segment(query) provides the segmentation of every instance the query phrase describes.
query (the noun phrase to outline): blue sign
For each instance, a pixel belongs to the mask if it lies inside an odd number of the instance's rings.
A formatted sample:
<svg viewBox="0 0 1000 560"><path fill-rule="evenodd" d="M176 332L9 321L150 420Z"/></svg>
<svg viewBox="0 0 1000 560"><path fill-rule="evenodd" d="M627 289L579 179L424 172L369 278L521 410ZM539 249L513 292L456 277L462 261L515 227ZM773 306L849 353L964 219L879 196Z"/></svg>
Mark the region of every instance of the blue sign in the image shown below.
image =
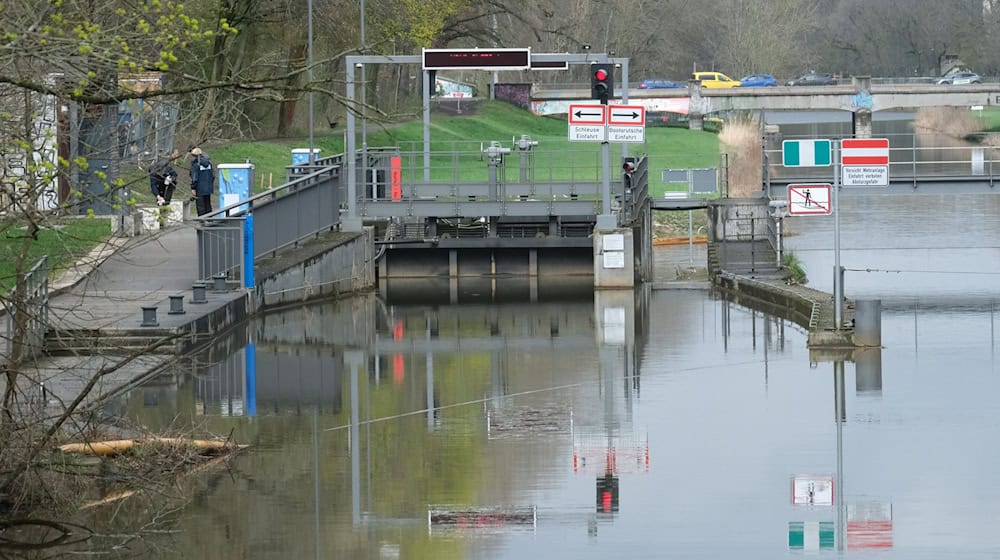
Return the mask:
<svg viewBox="0 0 1000 560"><path fill-rule="evenodd" d="M222 207L227 207L247 199L251 196L254 165L249 163L243 164L221 164L217 165L220 196L220 203ZM236 211L243 212L247 210L247 205L241 205Z"/></svg>

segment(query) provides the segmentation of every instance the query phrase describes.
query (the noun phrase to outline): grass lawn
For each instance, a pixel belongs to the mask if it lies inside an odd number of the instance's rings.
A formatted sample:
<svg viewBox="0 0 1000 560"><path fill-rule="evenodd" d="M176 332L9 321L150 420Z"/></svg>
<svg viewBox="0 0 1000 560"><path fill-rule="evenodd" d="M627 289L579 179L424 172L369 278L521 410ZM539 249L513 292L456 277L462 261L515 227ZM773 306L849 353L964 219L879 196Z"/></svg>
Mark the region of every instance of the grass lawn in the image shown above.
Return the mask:
<svg viewBox="0 0 1000 560"><path fill-rule="evenodd" d="M448 180L457 177L467 181L485 181L489 172L480 150L481 144L496 140L509 149L513 138L526 134L539 142L533 153L535 179L599 181L600 159L600 143L568 142L566 120L537 116L503 102L481 102L473 113L462 116L433 115L431 121L431 151L449 152L450 155L432 155L431 174L433 180ZM715 167L719 162L719 144L715 133L664 127L646 127L647 145L629 145L631 155L649 151L650 194L660 197L667 188L660 180L662 168ZM255 192L261 192L261 176L264 189L284 183L285 166L290 164L290 149L307 147L307 141L301 138L237 143L208 149L214 163L240 163L249 158L256 166ZM422 177L422 123L418 120L388 128L369 123L368 146L398 146L403 154L403 181ZM343 131L315 135L315 144L324 156L343 152ZM516 153L506 157L506 177L515 178L519 175L519 159ZM621 145L611 144L612 168L617 172ZM673 184L671 190L686 189Z"/></svg>
<svg viewBox="0 0 1000 560"><path fill-rule="evenodd" d="M56 277L99 244L109 238L111 231L110 221L106 219L90 218L75 218L54 220L45 224L31 243L27 268L31 267L44 255L49 255L50 277ZM15 284L15 260L21 249L25 232L25 227L12 226L0 231L0 291L5 293Z"/></svg>
<svg viewBox="0 0 1000 560"><path fill-rule="evenodd" d="M974 111L972 115L977 115L976 120L981 123L984 131L993 132L1000 131L1000 107L984 107L982 111Z"/></svg>

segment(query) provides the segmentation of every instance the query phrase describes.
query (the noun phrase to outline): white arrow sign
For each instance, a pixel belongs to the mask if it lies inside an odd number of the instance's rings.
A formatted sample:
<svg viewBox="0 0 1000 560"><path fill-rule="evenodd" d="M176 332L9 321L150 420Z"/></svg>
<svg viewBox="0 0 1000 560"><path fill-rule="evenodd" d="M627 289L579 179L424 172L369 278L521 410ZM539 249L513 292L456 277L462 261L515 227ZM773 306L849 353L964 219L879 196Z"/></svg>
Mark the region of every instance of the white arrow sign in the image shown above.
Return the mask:
<svg viewBox="0 0 1000 560"><path fill-rule="evenodd" d="M569 124L574 125L603 125L606 121L606 106L598 104L571 104L569 107Z"/></svg>

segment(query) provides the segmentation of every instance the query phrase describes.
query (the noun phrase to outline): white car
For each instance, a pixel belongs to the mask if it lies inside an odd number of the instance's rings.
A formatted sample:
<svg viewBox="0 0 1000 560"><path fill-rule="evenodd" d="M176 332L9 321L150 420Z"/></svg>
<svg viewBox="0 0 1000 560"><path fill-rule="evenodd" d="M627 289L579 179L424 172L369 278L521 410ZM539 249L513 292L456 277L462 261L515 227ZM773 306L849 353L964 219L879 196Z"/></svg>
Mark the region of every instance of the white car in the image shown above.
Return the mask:
<svg viewBox="0 0 1000 560"><path fill-rule="evenodd" d="M950 74L938 80L937 84L942 85L947 84L954 85L977 84L983 83L981 77L976 73L968 71L962 71Z"/></svg>

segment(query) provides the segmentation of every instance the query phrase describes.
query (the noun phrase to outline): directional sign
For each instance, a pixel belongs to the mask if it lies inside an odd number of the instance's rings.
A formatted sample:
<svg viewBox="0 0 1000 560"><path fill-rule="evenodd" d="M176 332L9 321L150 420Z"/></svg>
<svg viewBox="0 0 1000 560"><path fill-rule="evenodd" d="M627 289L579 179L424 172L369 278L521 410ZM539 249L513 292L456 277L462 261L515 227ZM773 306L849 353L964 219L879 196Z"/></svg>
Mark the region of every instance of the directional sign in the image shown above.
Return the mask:
<svg viewBox="0 0 1000 560"><path fill-rule="evenodd" d="M785 140L782 144L782 164L786 167L814 167L831 165L831 141L827 139L820 140Z"/></svg>
<svg viewBox="0 0 1000 560"><path fill-rule="evenodd" d="M571 125L582 124L592 124L601 125L606 124L607 106L599 104L571 104L569 107L569 122Z"/></svg>
<svg viewBox="0 0 1000 560"><path fill-rule="evenodd" d="M841 163L845 166L853 165L868 166L885 166L889 164L889 139L843 139L842 146Z"/></svg>
<svg viewBox="0 0 1000 560"><path fill-rule="evenodd" d="M609 107L608 125L645 126L645 107L640 105L613 105Z"/></svg>
<svg viewBox="0 0 1000 560"><path fill-rule="evenodd" d="M790 215L827 215L831 213L832 207L830 202L831 184L807 184L805 185L788 185L788 211Z"/></svg>

